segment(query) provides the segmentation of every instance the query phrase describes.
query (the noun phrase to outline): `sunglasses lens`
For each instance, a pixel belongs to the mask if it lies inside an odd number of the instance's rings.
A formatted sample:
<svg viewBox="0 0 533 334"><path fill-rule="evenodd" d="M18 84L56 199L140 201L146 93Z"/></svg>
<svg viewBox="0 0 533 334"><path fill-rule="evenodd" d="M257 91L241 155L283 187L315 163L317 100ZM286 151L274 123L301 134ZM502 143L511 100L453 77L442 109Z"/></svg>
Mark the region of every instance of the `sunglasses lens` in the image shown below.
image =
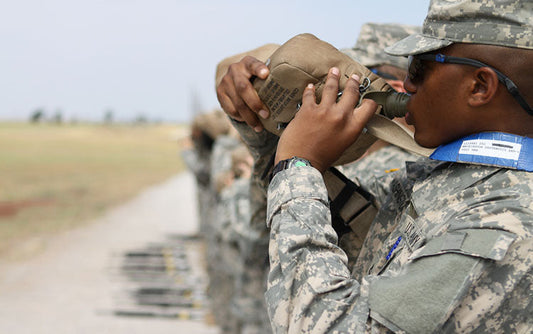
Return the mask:
<svg viewBox="0 0 533 334"><path fill-rule="evenodd" d="M419 80L423 77L423 66L422 61L415 56L409 56L408 59L408 72L409 80L413 82L415 82Z"/></svg>

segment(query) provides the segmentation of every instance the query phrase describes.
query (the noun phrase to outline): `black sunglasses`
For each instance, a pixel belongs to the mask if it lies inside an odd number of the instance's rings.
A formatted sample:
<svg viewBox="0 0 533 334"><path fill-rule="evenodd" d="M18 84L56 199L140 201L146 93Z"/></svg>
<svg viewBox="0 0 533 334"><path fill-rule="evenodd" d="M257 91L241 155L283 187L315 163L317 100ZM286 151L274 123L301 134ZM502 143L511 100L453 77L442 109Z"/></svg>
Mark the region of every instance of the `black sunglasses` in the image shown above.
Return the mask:
<svg viewBox="0 0 533 334"><path fill-rule="evenodd" d="M440 53L438 54L422 54L413 56L409 56L408 63L409 63L408 70L408 76L410 81L415 82L422 79L424 74L424 67L422 61L434 61L439 63L443 63L466 65L473 66L479 68L487 67L491 69L496 73L499 80L527 113L533 116L533 109L528 104L520 93L515 83L509 78L495 68L477 60L467 58L448 56Z"/></svg>

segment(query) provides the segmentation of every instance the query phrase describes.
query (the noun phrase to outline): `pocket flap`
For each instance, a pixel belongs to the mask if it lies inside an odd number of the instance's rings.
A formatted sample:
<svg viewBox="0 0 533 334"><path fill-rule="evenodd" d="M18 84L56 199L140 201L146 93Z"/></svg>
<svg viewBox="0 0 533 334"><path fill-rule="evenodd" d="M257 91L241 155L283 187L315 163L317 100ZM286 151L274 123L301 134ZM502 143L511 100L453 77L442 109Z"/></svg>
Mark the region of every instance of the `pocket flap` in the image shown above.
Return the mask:
<svg viewBox="0 0 533 334"><path fill-rule="evenodd" d="M409 260L415 260L419 258L447 253L454 253L489 259L497 261L503 259L509 247L516 238L516 235L502 230L486 229L463 229L465 230L450 231L441 236L432 239L425 245L416 251L410 256Z"/></svg>

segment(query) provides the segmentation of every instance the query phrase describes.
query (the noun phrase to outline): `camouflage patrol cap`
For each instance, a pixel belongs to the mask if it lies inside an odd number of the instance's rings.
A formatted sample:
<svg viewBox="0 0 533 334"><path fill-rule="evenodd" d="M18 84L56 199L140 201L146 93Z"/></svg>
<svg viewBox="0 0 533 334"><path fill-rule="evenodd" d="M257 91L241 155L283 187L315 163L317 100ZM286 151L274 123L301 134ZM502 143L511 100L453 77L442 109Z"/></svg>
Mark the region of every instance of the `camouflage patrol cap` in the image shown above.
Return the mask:
<svg viewBox="0 0 533 334"><path fill-rule="evenodd" d="M356 43L354 47L350 49L341 49L341 51L368 68L386 64L394 66L403 69L407 68L407 60L403 57L390 56L384 52L385 47L389 46L402 39L412 34L421 33L421 27L409 25L397 24L391 24L367 23L362 26Z"/></svg>
<svg viewBox="0 0 533 334"><path fill-rule="evenodd" d="M405 56L423 53L439 49L457 43L485 44L528 49L533 49L533 0L431 0L428 13L424 22L422 34L411 35L384 50L391 55Z"/></svg>
<svg viewBox="0 0 533 334"><path fill-rule="evenodd" d="M230 132L231 124L223 111L218 109L216 109L208 113L199 114L195 117L193 121L192 126L198 128L206 134L213 140L217 138L218 136L227 134Z"/></svg>

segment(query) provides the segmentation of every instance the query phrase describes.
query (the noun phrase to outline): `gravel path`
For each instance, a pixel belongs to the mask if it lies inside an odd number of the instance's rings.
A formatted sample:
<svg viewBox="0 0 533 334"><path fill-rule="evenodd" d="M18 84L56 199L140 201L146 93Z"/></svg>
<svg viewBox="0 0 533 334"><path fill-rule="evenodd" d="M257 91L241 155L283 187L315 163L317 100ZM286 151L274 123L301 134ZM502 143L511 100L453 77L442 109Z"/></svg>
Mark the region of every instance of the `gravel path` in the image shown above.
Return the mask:
<svg viewBox="0 0 533 334"><path fill-rule="evenodd" d="M0 333L39 333L43 334L80 333L152 333L186 333L217 334L218 328L206 325L204 320L179 320L175 318L118 316L113 313L124 298L126 289L132 289L132 284L117 270L125 252L155 244L159 245L168 241L170 236L179 242L180 236L195 235L197 226L195 211L196 207L194 182L191 174L183 173L162 184L152 187L124 205L111 210L98 220L81 228L58 235L47 241L43 251L38 255L22 260L0 260ZM193 269L183 275L203 275L203 266L198 242L183 248Z"/></svg>

